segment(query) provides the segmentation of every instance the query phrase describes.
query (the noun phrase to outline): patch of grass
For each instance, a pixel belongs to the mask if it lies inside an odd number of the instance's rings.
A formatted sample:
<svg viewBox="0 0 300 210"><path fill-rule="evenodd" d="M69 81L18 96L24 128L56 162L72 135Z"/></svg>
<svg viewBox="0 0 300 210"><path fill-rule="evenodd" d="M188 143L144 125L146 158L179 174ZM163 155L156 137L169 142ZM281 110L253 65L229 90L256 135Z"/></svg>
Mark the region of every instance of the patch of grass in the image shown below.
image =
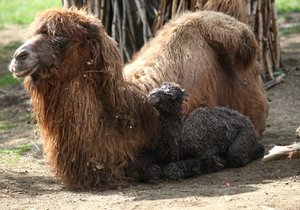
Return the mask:
<svg viewBox="0 0 300 210"><path fill-rule="evenodd" d="M285 74L283 69L281 68L279 68L275 71L274 71L273 75L275 76L279 76L280 75Z"/></svg>
<svg viewBox="0 0 300 210"><path fill-rule="evenodd" d="M13 77L11 74L3 74L5 75L0 75L0 87L4 87L10 85L20 84L21 82L22 81L18 79Z"/></svg>
<svg viewBox="0 0 300 210"><path fill-rule="evenodd" d="M0 132L2 130L6 130L11 129L17 126L15 124L5 123L0 123Z"/></svg>
<svg viewBox="0 0 300 210"><path fill-rule="evenodd" d="M0 148L0 155L4 155L8 158L3 158L2 160L5 164L10 165L11 165L17 162L20 158L20 156L21 156L27 153L31 149L31 145L29 144L24 144L16 147L6 148Z"/></svg>
<svg viewBox="0 0 300 210"><path fill-rule="evenodd" d="M293 12L300 12L300 0L276 0L275 3L276 4L276 8L279 14L281 14Z"/></svg>
<svg viewBox="0 0 300 210"><path fill-rule="evenodd" d="M62 7L61 0L32 0L28 1L22 0L1 0L0 3L0 25L11 24L27 24L33 21L34 18L36 14L37 13L44 10L48 8L55 8Z"/></svg>
<svg viewBox="0 0 300 210"><path fill-rule="evenodd" d="M22 44L21 42L17 41L16 42L12 42L8 44L3 46L3 47L0 48L0 52L2 53L13 52L16 48Z"/></svg>
<svg viewBox="0 0 300 210"><path fill-rule="evenodd" d="M6 45L0 46L0 68L4 70L4 71L8 71L8 67L9 63L11 60L14 52L21 44L21 42L11 42L7 44ZM0 74L0 81L2 77Z"/></svg>

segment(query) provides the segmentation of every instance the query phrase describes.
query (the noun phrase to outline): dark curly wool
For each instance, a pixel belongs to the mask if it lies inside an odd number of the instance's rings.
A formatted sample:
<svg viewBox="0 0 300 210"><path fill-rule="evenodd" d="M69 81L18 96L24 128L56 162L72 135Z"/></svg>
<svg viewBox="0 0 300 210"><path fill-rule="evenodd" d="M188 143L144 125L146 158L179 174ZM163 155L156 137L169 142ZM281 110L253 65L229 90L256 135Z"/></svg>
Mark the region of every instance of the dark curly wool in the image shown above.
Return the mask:
<svg viewBox="0 0 300 210"><path fill-rule="evenodd" d="M219 158L224 161L227 167L237 167L244 166L252 160L262 157L264 153L264 148L262 144L256 140L254 129L249 119L236 111L225 107L206 108L199 108L194 111L188 116L183 125L183 139L181 147L183 152L183 157L196 157L203 158L214 157Z"/></svg>
<svg viewBox="0 0 300 210"><path fill-rule="evenodd" d="M147 102L155 107L158 111L160 115L159 118L159 122L157 131L154 142L154 147L156 151L158 160L163 163L166 163L179 160L179 145L181 144L182 128L182 118L181 109L182 103L186 94L184 90L180 88L180 86L174 83L166 83L160 87L155 89L150 92L147 98Z"/></svg>
<svg viewBox="0 0 300 210"><path fill-rule="evenodd" d="M155 89L150 92L147 98L147 102L155 107L159 112L159 122L154 142L153 149L148 149L140 152L135 161L130 163L126 171L127 176L133 177L137 180L149 183L157 183L162 177L162 166L172 162L179 161L180 157L180 151L179 147L181 139L182 129L181 104L185 96L185 92L181 90L180 86L174 84L171 86L167 84ZM160 101L169 101L165 103L160 103ZM173 131L171 132L165 132L167 131Z"/></svg>
<svg viewBox="0 0 300 210"><path fill-rule="evenodd" d="M244 166L253 160L263 157L264 153L264 146L259 142L257 142L253 126L248 118L231 109L223 107L207 108L199 108L190 113L182 124L181 109L185 94L185 92L179 85L172 83L165 83L164 85L150 92L147 101L155 107L159 112L160 116L159 121L159 125L155 141L155 148L150 156L154 158L147 162L145 156L150 155L145 153L140 156L145 159L139 163L147 163L140 168L143 168L141 177L149 177L143 180L156 180L162 177L170 179L180 179L221 170L227 167L239 167Z"/></svg>

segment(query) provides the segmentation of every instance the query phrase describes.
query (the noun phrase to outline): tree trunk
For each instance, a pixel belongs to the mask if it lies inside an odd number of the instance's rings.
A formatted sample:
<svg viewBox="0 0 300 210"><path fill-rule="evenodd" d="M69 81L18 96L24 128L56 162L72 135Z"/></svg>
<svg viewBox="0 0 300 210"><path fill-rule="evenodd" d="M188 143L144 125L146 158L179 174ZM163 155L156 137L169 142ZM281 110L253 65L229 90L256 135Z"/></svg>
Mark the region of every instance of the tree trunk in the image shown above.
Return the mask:
<svg viewBox="0 0 300 210"><path fill-rule="evenodd" d="M80 8L84 6L86 1L89 1L87 0L62 0L62 3L64 7L68 7L68 8L72 6L74 6L78 8Z"/></svg>

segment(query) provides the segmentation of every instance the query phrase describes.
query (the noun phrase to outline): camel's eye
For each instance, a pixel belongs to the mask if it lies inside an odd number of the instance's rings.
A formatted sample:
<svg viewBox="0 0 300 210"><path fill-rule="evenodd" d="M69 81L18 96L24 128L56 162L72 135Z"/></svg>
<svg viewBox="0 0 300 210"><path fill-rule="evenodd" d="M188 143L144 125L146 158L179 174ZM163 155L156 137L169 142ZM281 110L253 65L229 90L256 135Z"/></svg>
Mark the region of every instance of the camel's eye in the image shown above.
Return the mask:
<svg viewBox="0 0 300 210"><path fill-rule="evenodd" d="M48 33L48 31L46 27L44 27L40 29L39 32L40 34L47 35Z"/></svg>
<svg viewBox="0 0 300 210"><path fill-rule="evenodd" d="M66 50L68 46L70 40L68 39L70 38L64 37L55 37L52 41L53 46L58 49L61 50Z"/></svg>

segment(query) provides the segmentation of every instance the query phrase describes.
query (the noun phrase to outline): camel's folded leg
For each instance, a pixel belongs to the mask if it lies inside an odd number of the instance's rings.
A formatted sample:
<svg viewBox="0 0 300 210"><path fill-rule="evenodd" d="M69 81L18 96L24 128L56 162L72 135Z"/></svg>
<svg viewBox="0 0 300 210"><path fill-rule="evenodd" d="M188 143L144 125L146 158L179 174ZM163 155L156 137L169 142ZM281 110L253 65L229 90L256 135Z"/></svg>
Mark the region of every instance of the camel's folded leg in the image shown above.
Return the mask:
<svg viewBox="0 0 300 210"><path fill-rule="evenodd" d="M210 173L219 171L224 169L226 164L225 160L221 158L216 156L211 156L213 157L204 158L186 159L175 162L168 163L163 169L163 174L164 178L174 180L178 180L198 175Z"/></svg>
<svg viewBox="0 0 300 210"><path fill-rule="evenodd" d="M274 160L284 159L299 158L300 156L300 143L293 143L295 144L284 146L274 146L269 152L269 154L265 155L263 159L261 160L264 162L266 162Z"/></svg>

